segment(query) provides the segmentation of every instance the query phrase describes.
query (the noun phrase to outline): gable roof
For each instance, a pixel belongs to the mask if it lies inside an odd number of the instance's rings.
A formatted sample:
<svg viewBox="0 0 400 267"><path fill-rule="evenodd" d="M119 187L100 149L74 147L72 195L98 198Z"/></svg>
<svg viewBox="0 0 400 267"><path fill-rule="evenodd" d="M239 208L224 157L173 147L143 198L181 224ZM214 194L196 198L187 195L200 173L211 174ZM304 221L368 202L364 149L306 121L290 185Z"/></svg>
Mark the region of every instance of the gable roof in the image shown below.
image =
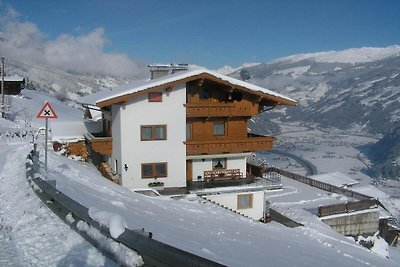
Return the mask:
<svg viewBox="0 0 400 267"><path fill-rule="evenodd" d="M177 85L198 79L206 79L235 88L239 90L251 93L275 102L278 105L296 105L296 101L288 97L256 85L208 70L201 69L199 70L191 70L178 72L174 74L168 75L152 80L139 80L129 84L110 89L106 89L97 93L82 98L77 101L83 104L87 104L96 105L100 107L105 107L114 104L127 101L132 98L149 92L167 88L171 88Z"/></svg>

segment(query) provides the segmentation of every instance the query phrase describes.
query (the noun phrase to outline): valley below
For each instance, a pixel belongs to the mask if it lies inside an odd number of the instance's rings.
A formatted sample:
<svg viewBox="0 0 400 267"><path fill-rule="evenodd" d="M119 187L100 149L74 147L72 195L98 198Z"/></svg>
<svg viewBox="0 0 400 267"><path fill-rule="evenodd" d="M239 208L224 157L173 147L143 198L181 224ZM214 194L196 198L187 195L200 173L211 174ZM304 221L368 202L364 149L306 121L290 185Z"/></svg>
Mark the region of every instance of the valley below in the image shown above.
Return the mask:
<svg viewBox="0 0 400 267"><path fill-rule="evenodd" d="M303 175L310 175L339 172L357 181L360 186L369 185L373 185L377 187L382 191L395 198L400 198L400 180L386 179L376 180L365 173L371 167L371 163L364 153L362 148L366 145L376 143L380 137L379 135L363 135L358 132L354 132L332 128L322 128L315 124L300 122L283 123L275 120L274 122L279 124L281 128L281 133L276 137L278 138L274 145L274 150L266 152L258 153L258 156L265 159L269 166L281 168L285 170Z"/></svg>

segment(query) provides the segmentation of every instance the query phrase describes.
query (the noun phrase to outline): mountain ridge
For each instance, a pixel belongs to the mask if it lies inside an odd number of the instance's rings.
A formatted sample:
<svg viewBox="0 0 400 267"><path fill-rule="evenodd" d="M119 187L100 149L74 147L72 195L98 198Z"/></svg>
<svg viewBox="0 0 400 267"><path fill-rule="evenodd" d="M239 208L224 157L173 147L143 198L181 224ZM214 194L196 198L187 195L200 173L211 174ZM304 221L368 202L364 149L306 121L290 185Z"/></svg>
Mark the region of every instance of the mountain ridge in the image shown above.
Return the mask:
<svg viewBox="0 0 400 267"><path fill-rule="evenodd" d="M245 68L250 74L252 78L248 81L298 100L299 105L294 108L287 108L284 112L272 113L265 115L273 117L280 116L284 120L304 120L319 124L323 126L376 134L384 134L393 130L400 122L400 46L391 46L387 48L371 48L350 49L335 53L339 55L348 55L352 54L351 58L363 58L357 62L332 62L332 52L328 62L324 62L322 57L316 60L311 58L320 55L326 56L325 52L298 56L294 61L295 56L260 64L256 66ZM368 60L365 56L366 52L371 50L375 51ZM240 69L230 75L240 79Z"/></svg>

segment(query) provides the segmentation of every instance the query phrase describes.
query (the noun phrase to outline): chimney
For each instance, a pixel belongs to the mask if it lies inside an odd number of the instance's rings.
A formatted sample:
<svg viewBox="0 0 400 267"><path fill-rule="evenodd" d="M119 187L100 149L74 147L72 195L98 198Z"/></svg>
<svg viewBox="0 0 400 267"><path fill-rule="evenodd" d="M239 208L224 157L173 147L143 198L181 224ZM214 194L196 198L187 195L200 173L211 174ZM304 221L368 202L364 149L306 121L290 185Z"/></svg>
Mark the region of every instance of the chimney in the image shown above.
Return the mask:
<svg viewBox="0 0 400 267"><path fill-rule="evenodd" d="M182 71L185 71L189 69L189 65L187 64L179 64L174 63L170 64L152 64L147 66L149 67L151 74L151 79L155 79L168 75L171 71L171 74Z"/></svg>
<svg viewBox="0 0 400 267"><path fill-rule="evenodd" d="M172 74L177 72L184 71L188 70L189 69L189 65L187 64L180 64L172 63L171 66L171 70Z"/></svg>
<svg viewBox="0 0 400 267"><path fill-rule="evenodd" d="M150 67L151 76L151 80L155 79L168 75L170 70L170 65L164 64L151 64L153 65L148 65L149 69Z"/></svg>

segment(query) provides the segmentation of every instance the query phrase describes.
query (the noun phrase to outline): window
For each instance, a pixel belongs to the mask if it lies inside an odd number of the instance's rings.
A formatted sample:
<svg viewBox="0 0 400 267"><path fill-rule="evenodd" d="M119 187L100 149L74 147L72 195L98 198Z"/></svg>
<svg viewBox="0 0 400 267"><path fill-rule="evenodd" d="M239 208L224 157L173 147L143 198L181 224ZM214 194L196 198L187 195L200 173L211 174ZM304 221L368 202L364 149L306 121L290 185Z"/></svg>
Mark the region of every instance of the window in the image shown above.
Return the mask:
<svg viewBox="0 0 400 267"><path fill-rule="evenodd" d="M161 140L166 140L167 138L167 126L165 125L151 125L149 126L141 126L141 139L142 141Z"/></svg>
<svg viewBox="0 0 400 267"><path fill-rule="evenodd" d="M148 163L142 164L142 178L154 178L167 177L167 163L165 162L161 162L163 163Z"/></svg>
<svg viewBox="0 0 400 267"><path fill-rule="evenodd" d="M237 198L237 208L239 209L243 209L252 208L253 200L253 194L244 194L242 195L238 195Z"/></svg>
<svg viewBox="0 0 400 267"><path fill-rule="evenodd" d="M212 159L212 163L213 169L226 169L226 159L224 158L214 158L216 159Z"/></svg>
<svg viewBox="0 0 400 267"><path fill-rule="evenodd" d="M192 124L190 123L186 123L186 140L191 140L192 138Z"/></svg>
<svg viewBox="0 0 400 267"><path fill-rule="evenodd" d="M225 122L214 122L213 127L213 135L221 136L226 134L225 127Z"/></svg>
<svg viewBox="0 0 400 267"><path fill-rule="evenodd" d="M148 93L148 102L162 102L162 92L150 92L152 93Z"/></svg>
<svg viewBox="0 0 400 267"><path fill-rule="evenodd" d="M210 92L207 88L201 87L199 91L199 99L202 100L209 100L210 96Z"/></svg>

